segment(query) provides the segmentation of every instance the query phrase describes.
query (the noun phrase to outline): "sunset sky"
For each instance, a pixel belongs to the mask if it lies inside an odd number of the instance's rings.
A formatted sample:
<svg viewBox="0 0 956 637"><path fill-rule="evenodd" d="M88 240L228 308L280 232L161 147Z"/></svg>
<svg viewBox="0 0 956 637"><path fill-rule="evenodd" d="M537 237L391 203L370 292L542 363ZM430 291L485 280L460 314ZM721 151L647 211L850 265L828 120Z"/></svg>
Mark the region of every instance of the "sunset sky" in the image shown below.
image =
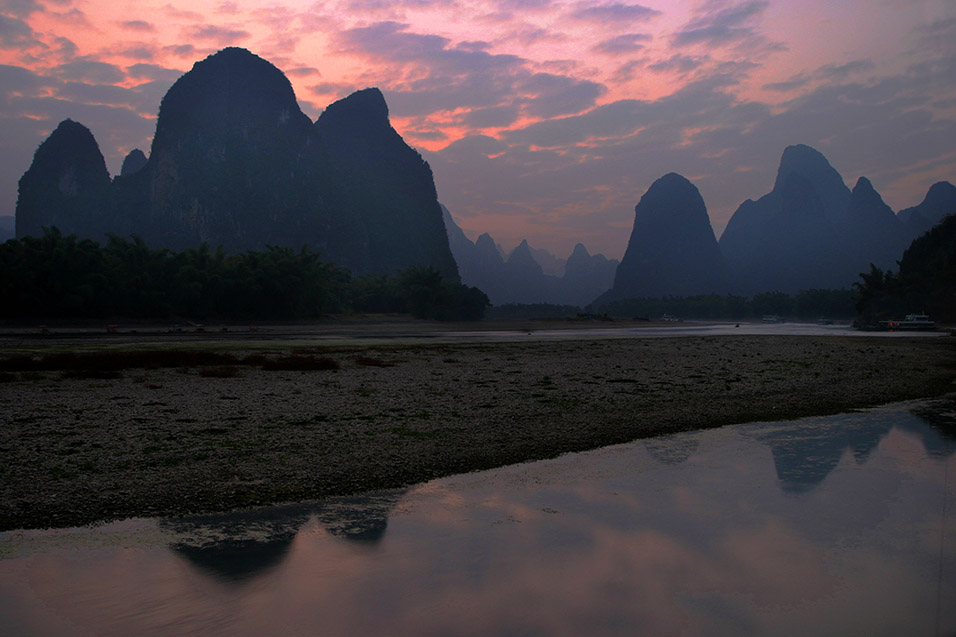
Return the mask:
<svg viewBox="0 0 956 637"><path fill-rule="evenodd" d="M804 142L823 152L851 186L865 174L894 210L917 204L936 180L956 181L956 0L664 0L586 2L557 0L182 1L0 0L0 215L14 214L17 184L41 141L66 117L90 127L114 175L128 150L138 147L148 154L160 100L172 83L195 62L226 46L243 46L273 63L290 78L304 112L315 119L326 105L358 89L377 85L387 97L393 125L431 164L440 198L472 239L487 231L508 249L524 238L565 258L579 240L592 251L621 258L632 226L635 204L653 181L667 172L680 172L701 190L718 237L739 203L770 191L783 147Z"/></svg>

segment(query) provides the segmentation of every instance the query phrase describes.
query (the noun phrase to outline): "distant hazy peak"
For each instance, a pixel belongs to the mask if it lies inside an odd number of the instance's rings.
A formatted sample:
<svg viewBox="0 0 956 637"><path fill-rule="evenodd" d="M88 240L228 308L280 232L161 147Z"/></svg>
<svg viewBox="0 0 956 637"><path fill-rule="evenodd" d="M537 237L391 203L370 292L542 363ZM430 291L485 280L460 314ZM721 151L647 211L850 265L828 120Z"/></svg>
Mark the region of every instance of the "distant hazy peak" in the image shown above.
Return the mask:
<svg viewBox="0 0 956 637"><path fill-rule="evenodd" d="M785 178L792 173L797 173L809 178L815 173L827 173L835 170L823 154L808 145L799 144L786 147L782 154L775 183L774 189L782 185Z"/></svg>
<svg viewBox="0 0 956 637"><path fill-rule="evenodd" d="M508 266L519 266L540 272L542 269L540 265L534 257L527 240L522 240L520 244L512 251L507 260Z"/></svg>
<svg viewBox="0 0 956 637"><path fill-rule="evenodd" d="M138 148L134 148L125 157L122 165L120 175L123 176L128 176L140 171L147 165L148 160L145 154Z"/></svg>
<svg viewBox="0 0 956 637"><path fill-rule="evenodd" d="M825 214L829 220L840 220L846 215L849 202L850 192L839 173L832 166L823 154L810 146L800 144L789 146L784 150L778 170L773 192L778 193L784 189L791 175L799 175L808 181L819 197Z"/></svg>
<svg viewBox="0 0 956 637"><path fill-rule="evenodd" d="M861 176L858 180L852 191L851 208L856 208L862 205L866 205L873 206L889 210L881 196L875 189L870 181L865 177Z"/></svg>
<svg viewBox="0 0 956 637"><path fill-rule="evenodd" d="M872 184L869 179L864 176L858 177L858 179L852 191L854 194L858 192L863 193L870 191L875 192L875 190Z"/></svg>
<svg viewBox="0 0 956 637"><path fill-rule="evenodd" d="M929 205L933 205L939 203L949 203L956 200L956 186L947 181L941 181L933 184L929 189L923 202Z"/></svg>

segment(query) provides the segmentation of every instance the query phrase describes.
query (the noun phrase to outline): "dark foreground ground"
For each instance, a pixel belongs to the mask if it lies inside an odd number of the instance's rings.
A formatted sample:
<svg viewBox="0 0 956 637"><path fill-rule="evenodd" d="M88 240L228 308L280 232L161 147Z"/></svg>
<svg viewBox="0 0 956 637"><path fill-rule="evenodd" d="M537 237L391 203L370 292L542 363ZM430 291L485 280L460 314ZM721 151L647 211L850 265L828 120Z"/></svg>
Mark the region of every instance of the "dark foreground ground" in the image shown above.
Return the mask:
<svg viewBox="0 0 956 637"><path fill-rule="evenodd" d="M0 529L70 526L134 516L170 516L300 500L414 483L445 475L558 455L670 432L744 422L827 414L905 399L935 396L956 390L956 338L774 336L739 336L449 343L394 339L377 342L358 340L207 339L191 334L188 339L9 339L2 343L0 381ZM24 356L43 362L25 370Z"/></svg>

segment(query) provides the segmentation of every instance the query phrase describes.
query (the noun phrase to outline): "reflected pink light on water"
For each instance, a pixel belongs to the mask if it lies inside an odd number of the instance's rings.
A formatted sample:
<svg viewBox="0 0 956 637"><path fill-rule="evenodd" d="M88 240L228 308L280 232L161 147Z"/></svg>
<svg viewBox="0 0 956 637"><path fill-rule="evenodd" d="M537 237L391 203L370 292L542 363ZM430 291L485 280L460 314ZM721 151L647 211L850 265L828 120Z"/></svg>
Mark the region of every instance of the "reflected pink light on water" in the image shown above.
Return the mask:
<svg viewBox="0 0 956 637"><path fill-rule="evenodd" d="M241 577L225 577L188 552L167 548L207 536L219 526L193 532L185 522L165 521L151 531L140 521L89 530L3 534L0 566L0 625L15 628L10 634L135 633L321 634L476 635L522 632L555 635L577 635L586 627L604 634L895 634L932 633L938 617L943 630L956 628L956 544L939 539L953 533L954 488L945 475L956 475L956 453L923 422L900 406L860 414L723 428L645 441L480 473L455 476L376 499L319 503L287 539L280 535L278 558ZM804 479L800 490L786 490L782 480ZM798 455L807 435L812 454ZM373 535L354 534L363 527L379 529ZM874 426L880 438L859 436ZM942 446L931 458L926 444ZM277 541L264 530L263 542Z"/></svg>

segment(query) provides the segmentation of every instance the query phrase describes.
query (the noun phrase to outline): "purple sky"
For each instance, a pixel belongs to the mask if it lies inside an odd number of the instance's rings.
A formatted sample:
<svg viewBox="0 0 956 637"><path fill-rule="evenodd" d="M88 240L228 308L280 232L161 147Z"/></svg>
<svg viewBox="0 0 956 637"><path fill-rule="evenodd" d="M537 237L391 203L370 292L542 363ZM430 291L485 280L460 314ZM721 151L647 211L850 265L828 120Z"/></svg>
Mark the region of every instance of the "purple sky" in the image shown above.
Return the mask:
<svg viewBox="0 0 956 637"><path fill-rule="evenodd" d="M865 174L894 210L917 204L933 182L956 177L956 0L655 1L411 0L234 2L163 0L120 3L91 0L4 0L0 6L0 214L14 214L17 184L38 145L63 118L75 119L93 130L113 174L134 146L148 152L159 103L169 85L195 62L225 46L243 46L274 63L290 77L304 111L314 119L328 103L366 86L380 86L389 102L393 125L432 165L440 198L471 237L487 230L508 249L523 239L565 258L578 240L612 258L622 256L633 221L633 207L654 180L672 170L687 176L701 190L718 236L741 200L759 197L771 188L780 155L787 144L806 143L823 152L851 185Z"/></svg>

